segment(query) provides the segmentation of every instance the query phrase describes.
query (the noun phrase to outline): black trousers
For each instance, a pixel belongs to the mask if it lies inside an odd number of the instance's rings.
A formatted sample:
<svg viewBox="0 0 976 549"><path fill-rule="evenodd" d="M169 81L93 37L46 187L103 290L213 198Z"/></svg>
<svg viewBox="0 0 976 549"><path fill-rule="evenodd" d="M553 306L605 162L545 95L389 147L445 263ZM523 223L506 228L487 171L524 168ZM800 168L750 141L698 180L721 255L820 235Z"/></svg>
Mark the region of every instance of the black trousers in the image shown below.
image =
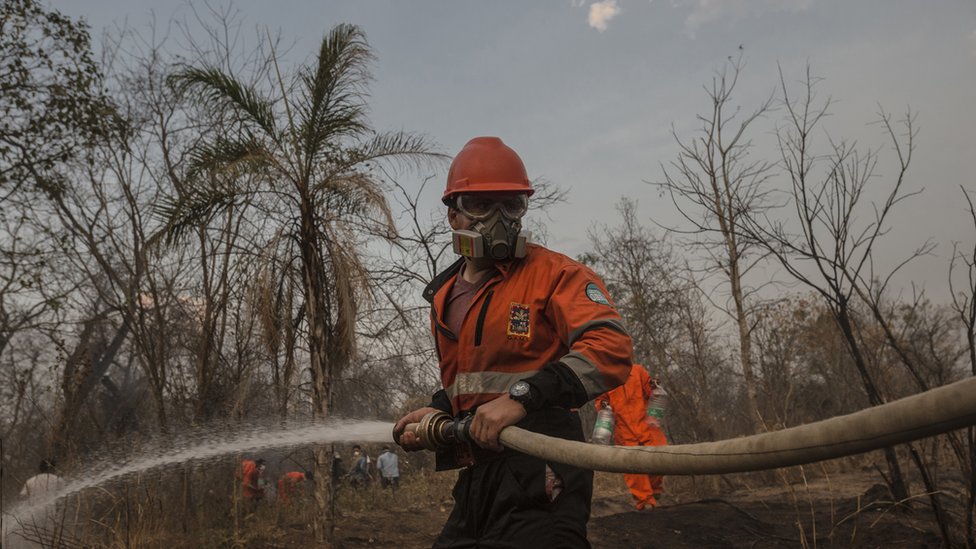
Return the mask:
<svg viewBox="0 0 976 549"><path fill-rule="evenodd" d="M592 493L593 472L557 463L548 464L562 483L561 491L551 502L546 492L545 460L507 450L501 457L481 461L461 471L453 492L456 504L433 548L438 549L482 548L488 549L515 548L537 549L550 548L590 548L586 534L586 525L589 518ZM574 414L568 417L562 412L545 419L550 432L558 424L563 438L582 439L578 417Z"/></svg>
<svg viewBox="0 0 976 549"><path fill-rule="evenodd" d="M530 456L518 454L469 467L461 472L453 492L456 505L433 547L437 549L478 548L589 548L586 532L592 494L592 472L560 464L549 465L562 481L562 490L551 503L546 493L545 462Z"/></svg>

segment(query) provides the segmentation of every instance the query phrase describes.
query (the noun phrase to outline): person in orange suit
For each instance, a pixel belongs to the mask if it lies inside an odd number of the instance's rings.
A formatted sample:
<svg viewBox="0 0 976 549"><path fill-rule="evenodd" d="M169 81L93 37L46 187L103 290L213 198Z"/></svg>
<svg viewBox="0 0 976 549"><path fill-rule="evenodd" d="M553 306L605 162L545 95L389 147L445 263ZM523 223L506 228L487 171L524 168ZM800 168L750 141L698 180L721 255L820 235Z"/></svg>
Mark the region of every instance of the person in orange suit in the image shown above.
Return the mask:
<svg viewBox="0 0 976 549"><path fill-rule="evenodd" d="M598 410L602 401L608 401L614 412L614 443L620 446L656 446L667 445L666 437L657 419L648 415L647 411L653 390L653 381L643 366L635 364L625 384L603 395L595 401ZM636 509L654 508L658 503L654 495L663 493L663 477L657 475L637 474L624 474L624 479L634 498Z"/></svg>
<svg viewBox="0 0 976 549"><path fill-rule="evenodd" d="M584 440L578 409L587 402L625 382L633 364L633 343L603 281L588 266L530 241L521 226L534 190L520 156L497 137L484 136L471 139L451 162L443 198L458 261L436 276L422 294L431 305L431 325L443 387L433 394L429 404L404 415L394 427L393 438L406 452L424 449L416 433L406 431L406 426L436 412L470 418L469 440L436 453L436 470L462 468L456 478L454 507L433 547L437 549L466 549L474 547L535 548L539 547L590 548L586 532L592 501L592 471L548 461L501 446L498 436L508 425L575 442Z"/></svg>
<svg viewBox="0 0 976 549"><path fill-rule="evenodd" d="M283 474L278 481L278 501L285 505L289 505L293 496L300 493L300 487L305 480L309 481L313 480L313 476L311 472L300 472L294 471Z"/></svg>
<svg viewBox="0 0 976 549"><path fill-rule="evenodd" d="M262 459L253 460L249 459L244 459L242 463L239 473L242 484L242 493L245 500L256 501L263 499L265 492L263 479L265 468L265 461Z"/></svg>

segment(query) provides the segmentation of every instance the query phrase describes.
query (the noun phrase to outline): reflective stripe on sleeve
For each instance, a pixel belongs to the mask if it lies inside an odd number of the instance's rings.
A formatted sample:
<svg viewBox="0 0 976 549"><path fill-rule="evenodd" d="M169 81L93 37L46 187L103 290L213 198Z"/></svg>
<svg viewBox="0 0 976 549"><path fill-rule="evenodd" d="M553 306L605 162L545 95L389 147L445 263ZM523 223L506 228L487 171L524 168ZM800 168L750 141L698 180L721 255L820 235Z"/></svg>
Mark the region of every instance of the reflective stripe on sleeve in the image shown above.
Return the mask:
<svg viewBox="0 0 976 549"><path fill-rule="evenodd" d="M474 372L457 374L454 383L445 389L449 397L453 400L462 395L479 394L506 393L515 382L533 375L536 371L510 373L502 372Z"/></svg>
<svg viewBox="0 0 976 549"><path fill-rule="evenodd" d="M590 330L602 327L607 327L614 330L629 336L629 334L620 320L611 318L599 319L586 322L571 333L567 342L567 346L571 346L585 333Z"/></svg>
<svg viewBox="0 0 976 549"><path fill-rule="evenodd" d="M609 389L603 378L603 375L592 361L583 355L577 352L571 352L561 358L560 362L570 368L576 375L580 381L588 395L594 397L605 392Z"/></svg>

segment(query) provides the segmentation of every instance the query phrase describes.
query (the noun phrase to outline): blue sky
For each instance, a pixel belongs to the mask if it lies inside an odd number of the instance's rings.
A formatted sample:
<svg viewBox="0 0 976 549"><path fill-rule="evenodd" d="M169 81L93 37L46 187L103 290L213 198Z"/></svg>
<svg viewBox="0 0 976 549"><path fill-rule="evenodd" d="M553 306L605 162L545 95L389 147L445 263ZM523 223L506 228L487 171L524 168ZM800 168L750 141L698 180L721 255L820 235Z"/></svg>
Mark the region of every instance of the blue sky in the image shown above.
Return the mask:
<svg viewBox="0 0 976 549"><path fill-rule="evenodd" d="M976 3L968 0L682 0L416 1L394 0L332 1L247 1L233 3L247 35L266 26L294 44L288 56L291 63L308 59L326 30L342 21L362 26L378 56L371 103L373 124L380 129L402 129L425 133L451 155L475 135L498 135L520 152L532 177L545 177L570 191L569 202L551 211L549 246L573 256L588 249L586 230L597 223L615 224L614 205L624 195L639 200L641 218L668 224L676 220L672 207L645 181L661 179L661 168L678 154L670 128L685 136L694 126L694 114L709 108L702 86L742 44L746 66L740 83L738 102L745 110L757 106L777 85L777 62L792 81L801 77L807 63L824 81L820 90L837 101L825 126L832 135L855 138L865 146L884 146L878 127L869 125L880 105L898 114L909 106L918 113L919 141L907 187L926 191L900 211L890 239L880 252L891 263L929 236L939 245L935 255L911 266L904 278L926 283L934 299L944 300L948 259L953 240L971 247L976 235L968 221L958 186L976 191L971 159L976 148ZM190 16L187 3L163 1L58 0L51 4L68 15L85 17L98 37L101 30L121 23L145 32L154 14L158 28L170 19ZM776 114L758 124L757 144L767 146ZM428 193L435 204L443 174L437 174L437 183ZM882 157L880 176L891 175L891 164ZM766 147L756 153L774 159L775 151Z"/></svg>

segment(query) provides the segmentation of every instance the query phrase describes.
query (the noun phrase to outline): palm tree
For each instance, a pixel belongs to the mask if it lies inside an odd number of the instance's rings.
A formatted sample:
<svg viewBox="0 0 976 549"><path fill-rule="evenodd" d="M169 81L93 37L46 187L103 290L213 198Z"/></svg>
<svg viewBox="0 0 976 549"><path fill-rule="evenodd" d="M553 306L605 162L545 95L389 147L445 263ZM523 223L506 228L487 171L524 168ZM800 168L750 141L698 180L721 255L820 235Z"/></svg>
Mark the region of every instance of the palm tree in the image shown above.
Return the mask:
<svg viewBox="0 0 976 549"><path fill-rule="evenodd" d="M170 239L230 208L256 208L263 221L272 220L273 232L288 235L296 250L304 292L304 306L313 388L313 415L320 420L332 412L334 379L354 354L358 297L369 291L369 277L363 262L362 240L368 235L395 237L395 229L380 173L385 163L418 167L441 158L424 137L402 132L378 133L371 128L366 116L367 87L372 78L368 66L374 57L361 28L345 24L334 27L322 41L315 64L302 66L292 78L283 77L272 52L272 91L258 89L215 67L183 67L169 80L178 92L196 96L207 109L230 121L219 136L195 150L186 180L193 182L160 210L167 219ZM316 496L321 518L332 507L328 484L332 453L324 448L317 451ZM330 529L318 523L317 535L321 540Z"/></svg>

